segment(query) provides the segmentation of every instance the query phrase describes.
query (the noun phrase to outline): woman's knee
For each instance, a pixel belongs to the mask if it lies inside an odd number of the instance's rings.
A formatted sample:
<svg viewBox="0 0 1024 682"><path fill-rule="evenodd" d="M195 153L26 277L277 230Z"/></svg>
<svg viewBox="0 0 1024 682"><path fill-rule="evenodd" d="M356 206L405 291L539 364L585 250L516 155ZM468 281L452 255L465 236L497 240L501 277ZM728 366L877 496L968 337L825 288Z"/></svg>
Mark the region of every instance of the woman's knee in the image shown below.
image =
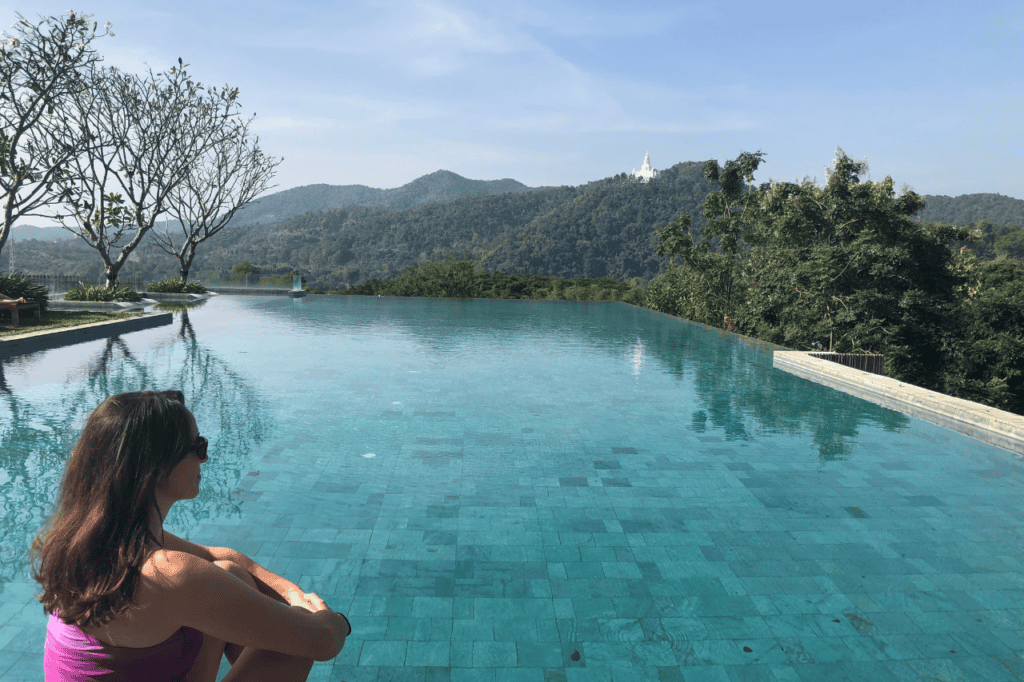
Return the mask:
<svg viewBox="0 0 1024 682"><path fill-rule="evenodd" d="M230 560L218 560L213 562L214 565L227 571L247 584L254 589L258 589L254 580L247 570L239 564Z"/></svg>

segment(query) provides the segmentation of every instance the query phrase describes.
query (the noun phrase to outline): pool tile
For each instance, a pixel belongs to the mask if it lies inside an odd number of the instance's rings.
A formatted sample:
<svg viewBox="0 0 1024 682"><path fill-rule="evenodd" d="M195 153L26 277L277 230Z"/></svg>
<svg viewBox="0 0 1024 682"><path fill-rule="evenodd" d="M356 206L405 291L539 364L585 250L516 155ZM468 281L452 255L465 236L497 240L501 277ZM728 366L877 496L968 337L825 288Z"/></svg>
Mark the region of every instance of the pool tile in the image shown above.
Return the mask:
<svg viewBox="0 0 1024 682"><path fill-rule="evenodd" d="M408 645L405 666L449 666L451 652L450 642L446 641L429 642L419 641L409 641Z"/></svg>
<svg viewBox="0 0 1024 682"><path fill-rule="evenodd" d="M456 639L454 636L450 642L450 660L452 668L472 668L473 648L473 641L463 641Z"/></svg>
<svg viewBox="0 0 1024 682"><path fill-rule="evenodd" d="M24 653L11 665L3 675L4 682L38 682L43 666L43 655L40 653Z"/></svg>
<svg viewBox="0 0 1024 682"><path fill-rule="evenodd" d="M562 662L561 655L561 644L557 641L549 641L527 642L517 641L516 646L518 666L526 668L553 668L561 666Z"/></svg>
<svg viewBox="0 0 1024 682"><path fill-rule="evenodd" d="M967 658L957 659L953 662L963 672L963 676L969 680L984 680L988 682L1017 682L1020 678L997 659L984 656L972 656Z"/></svg>
<svg viewBox="0 0 1024 682"><path fill-rule="evenodd" d="M884 636L859 636L843 636L842 640L851 651L853 659L862 661L879 660L902 659L903 655L894 649Z"/></svg>
<svg viewBox="0 0 1024 682"><path fill-rule="evenodd" d="M397 642L389 641L364 641L361 651L358 665L363 666L404 666L407 654L407 642L401 641Z"/></svg>
<svg viewBox="0 0 1024 682"><path fill-rule="evenodd" d="M756 639L772 637L773 635L766 622L760 617L738 617L727 616L723 617L705 617L700 619L703 624L709 638L714 639Z"/></svg>
<svg viewBox="0 0 1024 682"><path fill-rule="evenodd" d="M429 597L414 597L410 614L414 618L420 619L431 618L451 619L453 617L454 605L454 599L449 598Z"/></svg>
<svg viewBox="0 0 1024 682"><path fill-rule="evenodd" d="M476 668L513 667L517 666L517 657L516 644L512 642L499 642L473 641L472 665Z"/></svg>
<svg viewBox="0 0 1024 682"><path fill-rule="evenodd" d="M399 617L389 617L385 638L386 640L397 641L426 641L430 639L431 629L431 619Z"/></svg>
<svg viewBox="0 0 1024 682"><path fill-rule="evenodd" d="M522 667L519 668L499 668L495 669L495 682L545 682L544 668Z"/></svg>
<svg viewBox="0 0 1024 682"><path fill-rule="evenodd" d="M23 637L28 628L10 624L4 626L0 633L0 650L7 653L19 653L25 651L26 643Z"/></svg>
<svg viewBox="0 0 1024 682"><path fill-rule="evenodd" d="M777 678L769 665L755 664L747 664L740 666L724 666L731 682L777 682Z"/></svg>

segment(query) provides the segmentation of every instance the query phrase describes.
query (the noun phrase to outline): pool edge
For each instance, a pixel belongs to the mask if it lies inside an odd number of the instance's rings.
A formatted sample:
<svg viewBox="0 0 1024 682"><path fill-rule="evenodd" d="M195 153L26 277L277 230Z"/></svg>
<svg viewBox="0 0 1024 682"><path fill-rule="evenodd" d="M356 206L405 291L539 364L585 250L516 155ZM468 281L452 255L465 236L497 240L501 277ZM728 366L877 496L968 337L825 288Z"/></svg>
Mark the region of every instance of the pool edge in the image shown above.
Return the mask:
<svg viewBox="0 0 1024 682"><path fill-rule="evenodd" d="M173 313L144 313L138 317L121 320L112 320L93 323L62 329L29 333L0 339L0 357L9 357L118 335L124 333L157 327L171 324L173 320Z"/></svg>
<svg viewBox="0 0 1024 682"><path fill-rule="evenodd" d="M773 367L924 421L953 430L982 442L999 447L1019 455L1024 455L1024 417L1005 411L946 395L887 377L843 366L837 363L813 357L806 351L774 351L773 356Z"/></svg>

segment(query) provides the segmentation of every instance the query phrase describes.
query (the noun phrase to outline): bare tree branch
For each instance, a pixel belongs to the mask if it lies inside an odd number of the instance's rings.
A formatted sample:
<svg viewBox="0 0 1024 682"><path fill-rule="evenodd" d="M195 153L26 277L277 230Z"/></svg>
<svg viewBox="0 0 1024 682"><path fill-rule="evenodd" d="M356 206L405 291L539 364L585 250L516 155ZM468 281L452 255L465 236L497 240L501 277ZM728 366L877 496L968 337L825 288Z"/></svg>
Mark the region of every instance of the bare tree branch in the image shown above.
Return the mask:
<svg viewBox="0 0 1024 682"><path fill-rule="evenodd" d="M260 148L258 136L250 141L248 129L252 119L246 121L234 121L222 141L210 149L200 162L196 163L187 178L170 193L168 200L170 214L178 220L182 234L180 242L167 231L154 230L152 237L159 248L179 259L181 278L186 282L197 245L213 236L229 224L237 210L249 203L268 188L268 183L275 173L274 168L284 160L266 156Z"/></svg>
<svg viewBox="0 0 1024 682"><path fill-rule="evenodd" d="M34 25L19 14L12 36L4 34L0 47L0 198L3 214L0 224L0 251L6 242L15 221L22 217L43 215L39 210L61 202L54 184L67 173L69 161L83 152L90 144L88 135L74 116L70 101L84 86L83 72L101 60L90 46L95 37L113 36L106 23L103 33L97 33L97 23L89 24L90 15L79 15L69 11L67 16L42 18Z"/></svg>
<svg viewBox="0 0 1024 682"><path fill-rule="evenodd" d="M161 73L137 76L110 69L91 68L89 72L89 84L76 99L77 114L95 142L71 162L71 171L58 181L65 209L58 217L64 227L96 249L104 262L108 287L116 281L118 272L161 214L167 212L170 193L189 177L195 164L233 132L230 123L236 115L237 88L208 89L190 79L183 64Z"/></svg>

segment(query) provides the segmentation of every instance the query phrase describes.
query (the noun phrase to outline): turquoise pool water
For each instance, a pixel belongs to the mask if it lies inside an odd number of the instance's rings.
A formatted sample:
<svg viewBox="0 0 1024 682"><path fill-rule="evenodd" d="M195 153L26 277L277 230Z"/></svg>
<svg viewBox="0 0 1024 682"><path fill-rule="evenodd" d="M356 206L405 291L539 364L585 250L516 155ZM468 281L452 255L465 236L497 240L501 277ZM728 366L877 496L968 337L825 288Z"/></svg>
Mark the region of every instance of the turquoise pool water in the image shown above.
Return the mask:
<svg viewBox="0 0 1024 682"><path fill-rule="evenodd" d="M1024 680L1021 461L1012 454L773 369L770 348L624 304L347 297L223 297L175 316L174 325L0 361L0 561L0 680L41 680L45 621L27 567L27 545L52 505L67 455L89 411L110 393L143 388L181 388L211 446L199 498L175 505L167 527L202 544L231 546L322 597L350 617L355 631L337 660L315 664L310 680L537 680L718 680Z"/></svg>

